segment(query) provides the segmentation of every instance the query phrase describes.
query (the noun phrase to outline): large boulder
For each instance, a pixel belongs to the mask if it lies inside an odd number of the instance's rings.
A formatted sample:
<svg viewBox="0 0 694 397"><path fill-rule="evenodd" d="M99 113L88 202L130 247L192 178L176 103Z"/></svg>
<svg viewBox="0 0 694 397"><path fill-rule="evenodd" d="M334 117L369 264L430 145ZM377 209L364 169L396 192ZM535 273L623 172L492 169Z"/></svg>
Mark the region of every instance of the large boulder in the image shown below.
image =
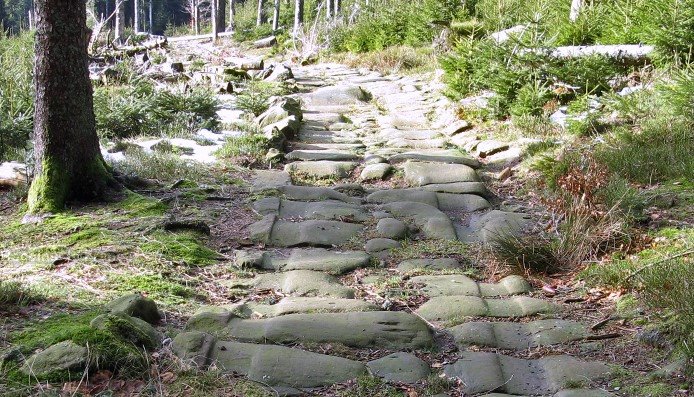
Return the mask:
<svg viewBox="0 0 694 397"><path fill-rule="evenodd" d="M21 372L29 376L41 378L64 371L78 371L86 368L89 361L89 352L87 348L79 345L69 340L67 340L51 346L44 350L34 354L26 360L20 369Z"/></svg>
<svg viewBox="0 0 694 397"><path fill-rule="evenodd" d="M136 293L123 296L111 302L106 305L106 311L113 313L123 313L127 315L141 319L151 324L159 323L161 316L154 301Z"/></svg>

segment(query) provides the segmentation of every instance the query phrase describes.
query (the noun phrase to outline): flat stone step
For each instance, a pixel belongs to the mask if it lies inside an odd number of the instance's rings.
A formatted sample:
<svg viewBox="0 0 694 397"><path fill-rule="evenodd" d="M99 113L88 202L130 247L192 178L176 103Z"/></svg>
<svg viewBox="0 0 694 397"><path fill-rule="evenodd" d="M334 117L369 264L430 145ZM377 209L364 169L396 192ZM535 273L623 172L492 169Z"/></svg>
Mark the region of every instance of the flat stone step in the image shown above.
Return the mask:
<svg viewBox="0 0 694 397"><path fill-rule="evenodd" d="M462 267L458 260L451 258L436 258L432 259L414 259L406 260L398 264L397 269L402 272L417 270L436 270L459 269Z"/></svg>
<svg viewBox="0 0 694 397"><path fill-rule="evenodd" d="M466 194L475 194L489 199L492 195L488 190L486 186L483 182L457 182L455 183L431 184L420 187L423 190L445 193Z"/></svg>
<svg viewBox="0 0 694 397"><path fill-rule="evenodd" d="M298 175L319 179L334 178L342 179L350 176L351 172L357 167L358 163L346 161L330 161L323 160L317 161L304 162L304 161L288 163L285 167L285 171L293 176Z"/></svg>
<svg viewBox="0 0 694 397"><path fill-rule="evenodd" d="M445 150L434 149L430 150L424 150L410 151L394 155L389 158L389 162L399 162L409 160L428 162L434 162L450 164L463 164L475 168L480 168L480 163L478 160L468 157L459 151L455 150Z"/></svg>
<svg viewBox="0 0 694 397"><path fill-rule="evenodd" d="M251 241L282 247L307 246L317 246L321 247L332 246L338 246L344 244L363 230L363 226L357 224L337 221L321 220L311 220L300 222L294 222L283 220L278 220L276 215L266 215L263 219L249 226Z"/></svg>
<svg viewBox="0 0 694 397"><path fill-rule="evenodd" d="M291 142L291 147L295 150L323 150L346 151L354 151L363 149L367 146L361 143L351 144L353 143L313 143Z"/></svg>
<svg viewBox="0 0 694 397"><path fill-rule="evenodd" d="M205 317L210 317L214 318L227 312L231 312L244 318L260 318L280 316L282 315L300 313L333 313L374 311L381 310L377 305L362 300L356 299L325 297L306 297L288 296L283 298L278 302L274 304L266 304L254 302L246 302L222 306L208 306L203 308L190 319L200 316L206 321Z"/></svg>
<svg viewBox="0 0 694 397"><path fill-rule="evenodd" d="M459 322L466 317L488 317L509 318L533 316L540 314L549 314L559 311L560 307L550 302L532 297L518 296L506 299L486 299L474 296L438 296L432 298L418 308L416 312L424 318L431 321Z"/></svg>
<svg viewBox="0 0 694 397"><path fill-rule="evenodd" d="M371 215L363 209L360 205L347 203L335 200L330 200L310 202L286 200L275 197L267 197L253 202L253 209L261 215L276 214L282 219L305 219L328 220L338 220L354 222L364 222L371 219Z"/></svg>
<svg viewBox="0 0 694 397"><path fill-rule="evenodd" d="M407 202L416 202L426 204L437 208L443 211L456 211L473 212L485 209L490 208L491 204L483 197L473 194L440 193L417 188L407 188L405 189L393 189L377 191L371 194L366 197L367 202L376 203Z"/></svg>
<svg viewBox="0 0 694 397"><path fill-rule="evenodd" d="M394 138L396 139L391 139L386 142L386 146L395 148L416 149L422 149L443 148L445 145L445 140L441 139L433 138L425 140L415 140L400 138Z"/></svg>
<svg viewBox="0 0 694 397"><path fill-rule="evenodd" d="M551 397L615 397L615 395L606 391L602 390L588 389L566 389L558 392ZM486 394L480 397L532 397L525 395L513 395L501 393L492 393L490 394Z"/></svg>
<svg viewBox="0 0 694 397"><path fill-rule="evenodd" d="M415 383L423 379L428 377L431 372L428 364L411 353L402 352L398 352L367 363L367 366L372 374L381 378L389 382L408 383Z"/></svg>
<svg viewBox="0 0 694 397"><path fill-rule="evenodd" d="M330 385L347 381L368 373L366 366L359 362L339 357L325 355L282 346L223 341L203 332L182 332L175 337L172 347L174 353L186 363L192 363L203 370L213 364L215 368L224 372L240 374L265 385L295 388L310 388Z"/></svg>
<svg viewBox="0 0 694 397"><path fill-rule="evenodd" d="M452 222L448 216L433 206L422 203L412 202L393 202L383 205L382 208L392 214L397 218L401 218L410 220L417 225L428 238L436 239L457 240L455 229Z"/></svg>
<svg viewBox="0 0 694 397"><path fill-rule="evenodd" d="M425 295L433 297L440 296L468 296L489 297L508 296L512 295L525 294L531 291L532 287L523 277L517 276L509 276L504 278L497 283L478 283L466 275L428 275L412 277L409 282L413 284L421 284L424 285L416 289Z"/></svg>
<svg viewBox="0 0 694 397"><path fill-rule="evenodd" d="M263 170L256 170L251 181L251 192L258 192L272 189L276 189L284 186L291 185L291 179L289 173L283 171Z"/></svg>
<svg viewBox="0 0 694 397"><path fill-rule="evenodd" d="M388 129L384 129L378 134L389 140L395 139L416 140L430 140L441 134L436 131L432 130L401 130L390 128Z"/></svg>
<svg viewBox="0 0 694 397"><path fill-rule="evenodd" d="M242 288L267 289L279 291L284 294L296 296L327 297L350 299L354 298L354 290L341 284L337 278L322 272L306 270L295 270L279 273L269 273L261 274L250 280L230 280L221 282L230 288Z"/></svg>
<svg viewBox="0 0 694 397"><path fill-rule="evenodd" d="M277 189L282 195L284 198L299 201L310 201L337 200L347 203L356 204L360 204L362 200L360 198L347 195L332 188L326 187L302 186L282 186Z"/></svg>
<svg viewBox="0 0 694 397"><path fill-rule="evenodd" d="M322 160L339 161L349 161L358 160L362 157L352 152L329 150L295 150L288 153L285 157L289 160L296 161L318 161Z"/></svg>
<svg viewBox="0 0 694 397"><path fill-rule="evenodd" d="M437 163L407 161L404 165L405 180L412 186L422 186L430 184L450 183L461 182L476 182L480 179L474 169L464 164L451 164L444 167Z"/></svg>
<svg viewBox="0 0 694 397"><path fill-rule="evenodd" d="M546 320L539 320L526 323L492 322L468 322L448 329L461 349L465 349L470 346L475 346L515 350L521 350L564 343L582 339L590 335L585 326L577 322L564 320L550 319Z"/></svg>
<svg viewBox="0 0 694 397"><path fill-rule="evenodd" d="M253 267L268 270L284 271L297 270L309 270L320 271L336 275L343 274L356 269L366 267L370 264L370 257L365 251L331 251L320 248L307 249L301 248L296 248L287 253L272 251L247 251L241 250L235 252L235 265L240 268Z"/></svg>
<svg viewBox="0 0 694 397"><path fill-rule="evenodd" d="M505 392L511 394L529 394L534 395L555 393L572 384L582 384L608 375L611 371L606 364L599 362L587 362L576 359L570 356L550 356L535 360L526 360L493 353L479 352L463 352L460 357L455 363L444 366L444 372L447 377L461 379L464 393L471 394L483 393L492 390Z"/></svg>
<svg viewBox="0 0 694 397"><path fill-rule="evenodd" d="M325 313L293 314L264 319L243 319L231 314L225 317L218 316L215 322L195 321L187 325L186 329L210 333L224 339L231 339L243 342L284 344L307 343L339 343L349 347L363 348L374 347L390 349L419 349L432 346L434 342L431 332L426 323L416 316L404 312L386 311L371 311L369 312Z"/></svg>

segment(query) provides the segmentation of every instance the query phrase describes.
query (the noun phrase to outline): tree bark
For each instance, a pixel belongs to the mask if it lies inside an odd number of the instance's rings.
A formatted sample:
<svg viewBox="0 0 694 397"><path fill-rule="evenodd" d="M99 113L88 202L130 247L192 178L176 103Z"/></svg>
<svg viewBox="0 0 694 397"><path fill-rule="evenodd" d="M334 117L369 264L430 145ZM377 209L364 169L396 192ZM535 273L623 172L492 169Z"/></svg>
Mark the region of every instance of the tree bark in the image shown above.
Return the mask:
<svg viewBox="0 0 694 397"><path fill-rule="evenodd" d="M123 5L123 0L116 0L115 5L116 9L115 10L115 30L114 34L116 39L119 40L123 38L125 27L125 8Z"/></svg>
<svg viewBox="0 0 694 397"><path fill-rule="evenodd" d="M224 32L226 25L226 0L217 0L218 5L217 6L217 28L219 33Z"/></svg>
<svg viewBox="0 0 694 397"><path fill-rule="evenodd" d="M342 5L342 4L341 0L333 0L334 7L334 11L333 13L335 17L337 17L341 11Z"/></svg>
<svg viewBox="0 0 694 397"><path fill-rule="evenodd" d="M194 6L194 16L193 20L194 30L195 35L199 35L200 33L200 8L198 0L193 0Z"/></svg>
<svg viewBox="0 0 694 397"><path fill-rule="evenodd" d="M295 3L294 26L293 33L296 38L303 24L304 20L304 0L296 0Z"/></svg>
<svg viewBox="0 0 694 397"><path fill-rule="evenodd" d="M274 30L272 31L277 31L279 28L280 8L280 4L281 6L280 0L274 0L273 24L272 28Z"/></svg>
<svg viewBox="0 0 694 397"><path fill-rule="evenodd" d="M134 15L133 16L133 29L135 33L139 32L141 28L140 23L140 0L133 0Z"/></svg>
<svg viewBox="0 0 694 397"><path fill-rule="evenodd" d="M148 12L149 12L148 18L149 20L149 24L148 29L149 33L154 33L153 28L153 1L155 0L149 0L149 8Z"/></svg>
<svg viewBox="0 0 694 397"><path fill-rule="evenodd" d="M333 4L331 0L325 0L326 4L326 17L327 19L331 19L332 17L332 8L333 8L332 4Z"/></svg>
<svg viewBox="0 0 694 397"><path fill-rule="evenodd" d="M96 132L91 82L89 78L87 49L90 33L86 25L86 3L82 0L36 0L37 15L36 20L35 102L34 129L36 173L28 194L29 214L60 211L68 200L88 200L101 198L109 188L117 186L102 157Z"/></svg>
<svg viewBox="0 0 694 397"><path fill-rule="evenodd" d="M218 9L218 5L217 0L212 0L210 1L211 9L211 19L212 29L211 27L212 33L213 43L216 43L218 39L219 30L218 29L218 15L217 17Z"/></svg>
<svg viewBox="0 0 694 397"><path fill-rule="evenodd" d="M256 25L260 27L263 23L264 15L264 9L263 11L264 4L264 0L258 0L257 18Z"/></svg>

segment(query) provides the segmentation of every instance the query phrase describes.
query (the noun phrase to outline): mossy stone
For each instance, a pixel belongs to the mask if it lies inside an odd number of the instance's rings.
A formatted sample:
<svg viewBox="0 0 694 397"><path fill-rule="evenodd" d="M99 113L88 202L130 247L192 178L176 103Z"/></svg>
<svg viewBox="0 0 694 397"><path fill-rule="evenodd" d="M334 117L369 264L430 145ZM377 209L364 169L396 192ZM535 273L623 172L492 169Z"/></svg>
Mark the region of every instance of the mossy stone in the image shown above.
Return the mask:
<svg viewBox="0 0 694 397"><path fill-rule="evenodd" d="M159 322L161 318L161 315L158 310L156 303L151 299L146 298L140 294L135 293L123 296L111 302L106 305L106 311L113 313L121 312L127 315L141 319L151 324L155 324Z"/></svg>
<svg viewBox="0 0 694 397"><path fill-rule="evenodd" d="M103 314L94 318L90 324L94 328L110 332L130 342L139 347L143 346L147 349L154 349L160 346L162 338L161 334L147 322L139 318L130 316L121 312Z"/></svg>
<svg viewBox="0 0 694 397"><path fill-rule="evenodd" d="M79 345L71 341L67 340L53 345L46 349L33 355L27 359L20 369L21 372L27 375L43 378L62 371L82 370L87 366L89 353L87 348Z"/></svg>

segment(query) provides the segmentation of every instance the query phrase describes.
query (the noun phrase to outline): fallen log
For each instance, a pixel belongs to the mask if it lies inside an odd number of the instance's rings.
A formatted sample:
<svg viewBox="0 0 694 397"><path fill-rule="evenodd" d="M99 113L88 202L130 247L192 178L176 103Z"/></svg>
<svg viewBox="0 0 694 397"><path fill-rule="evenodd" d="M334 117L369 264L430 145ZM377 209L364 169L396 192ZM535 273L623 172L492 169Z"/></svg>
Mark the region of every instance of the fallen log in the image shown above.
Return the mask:
<svg viewBox="0 0 694 397"><path fill-rule="evenodd" d="M29 182L26 170L26 165L21 163L15 162L8 162L0 164L0 186L15 187L26 184Z"/></svg>

